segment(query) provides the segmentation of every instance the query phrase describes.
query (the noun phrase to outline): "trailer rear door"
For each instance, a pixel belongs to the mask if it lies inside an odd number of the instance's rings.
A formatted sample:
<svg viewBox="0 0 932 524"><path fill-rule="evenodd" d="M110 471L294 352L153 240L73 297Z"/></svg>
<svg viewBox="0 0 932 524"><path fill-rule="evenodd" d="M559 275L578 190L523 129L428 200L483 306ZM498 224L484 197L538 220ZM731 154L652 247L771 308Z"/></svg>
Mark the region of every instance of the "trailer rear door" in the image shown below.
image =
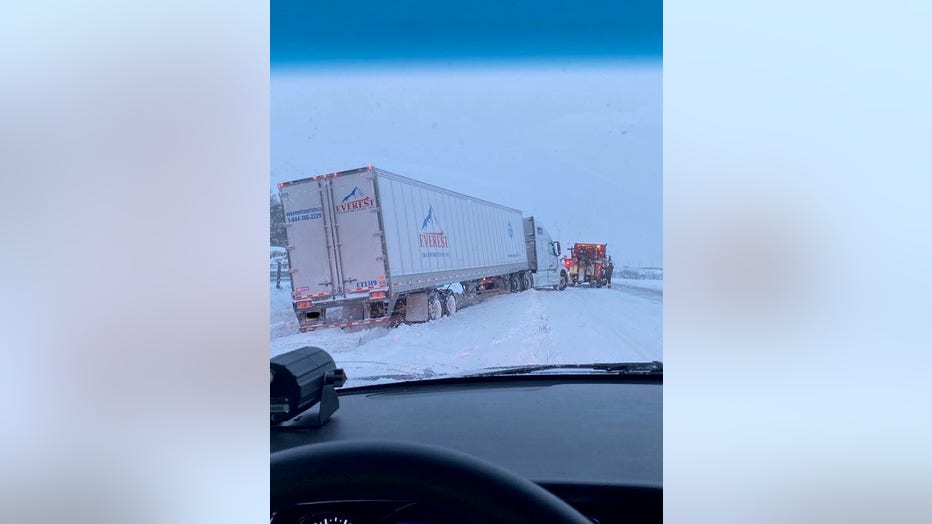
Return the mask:
<svg viewBox="0 0 932 524"><path fill-rule="evenodd" d="M306 180L285 185L280 191L285 217L289 262L291 273L292 290L295 297L306 297L317 298L331 295L333 291L332 284L336 277L336 269L332 254L332 237L328 219L324 213L326 198L317 180Z"/></svg>
<svg viewBox="0 0 932 524"><path fill-rule="evenodd" d="M332 218L328 221L334 224L335 255L339 279L339 293L347 298L365 297L374 289L386 287L386 275L382 231L376 194L374 173L370 171L361 171L329 178L323 184L328 194L330 202L327 211Z"/></svg>

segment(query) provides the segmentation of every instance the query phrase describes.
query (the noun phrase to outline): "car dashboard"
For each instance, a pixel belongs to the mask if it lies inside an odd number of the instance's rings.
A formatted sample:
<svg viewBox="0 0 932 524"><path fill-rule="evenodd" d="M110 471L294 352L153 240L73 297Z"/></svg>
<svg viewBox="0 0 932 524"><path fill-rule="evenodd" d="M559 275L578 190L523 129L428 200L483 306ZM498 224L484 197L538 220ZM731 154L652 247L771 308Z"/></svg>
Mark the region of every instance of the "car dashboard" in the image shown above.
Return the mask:
<svg viewBox="0 0 932 524"><path fill-rule="evenodd" d="M500 376L432 380L341 390L340 408L324 426L313 428L272 428L270 450L274 453L310 444L374 440L423 444L458 451L505 469L536 483L596 523L662 521L662 375L636 376L584 375ZM363 496L338 500L305 500L272 514L273 524L412 524L473 522L467 517L428 501L405 497L378 500Z"/></svg>

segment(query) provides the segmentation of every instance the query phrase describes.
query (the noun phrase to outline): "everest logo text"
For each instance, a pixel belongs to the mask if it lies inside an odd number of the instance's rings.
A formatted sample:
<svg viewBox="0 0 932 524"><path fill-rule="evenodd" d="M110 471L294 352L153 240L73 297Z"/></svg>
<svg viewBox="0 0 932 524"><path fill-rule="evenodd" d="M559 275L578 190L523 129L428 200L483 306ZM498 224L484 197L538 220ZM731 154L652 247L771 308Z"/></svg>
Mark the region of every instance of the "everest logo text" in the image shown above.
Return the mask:
<svg viewBox="0 0 932 524"><path fill-rule="evenodd" d="M358 187L354 187L352 191L344 197L340 203L336 204L336 211L341 214L358 211L364 209L373 208L375 204L373 199L363 193Z"/></svg>
<svg viewBox="0 0 932 524"><path fill-rule="evenodd" d="M422 248L439 248L444 249L448 248L448 240L447 236L437 222L432 207L430 207L428 212L422 223L422 227L419 236L419 246Z"/></svg>

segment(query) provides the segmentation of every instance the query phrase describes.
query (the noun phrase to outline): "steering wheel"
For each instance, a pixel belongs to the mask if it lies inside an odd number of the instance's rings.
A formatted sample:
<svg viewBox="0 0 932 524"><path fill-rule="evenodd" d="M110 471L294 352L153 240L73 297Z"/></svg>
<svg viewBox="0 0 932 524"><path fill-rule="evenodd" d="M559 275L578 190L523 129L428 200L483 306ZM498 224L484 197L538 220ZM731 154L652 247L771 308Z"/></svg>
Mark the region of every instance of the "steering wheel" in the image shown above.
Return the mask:
<svg viewBox="0 0 932 524"><path fill-rule="evenodd" d="M518 523L591 524L590 520L554 495L530 481L506 470L463 453L428 445L375 441L349 441L306 445L272 453L270 467L271 509L273 513L300 502L390 499L415 501L448 509L472 521L508 524Z"/></svg>

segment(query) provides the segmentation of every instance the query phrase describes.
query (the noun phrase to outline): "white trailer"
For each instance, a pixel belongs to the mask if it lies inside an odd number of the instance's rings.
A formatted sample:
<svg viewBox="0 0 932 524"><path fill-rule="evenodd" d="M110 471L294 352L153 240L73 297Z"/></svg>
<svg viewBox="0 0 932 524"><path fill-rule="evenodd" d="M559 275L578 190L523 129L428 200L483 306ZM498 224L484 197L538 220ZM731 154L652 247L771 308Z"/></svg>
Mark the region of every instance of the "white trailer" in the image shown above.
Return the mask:
<svg viewBox="0 0 932 524"><path fill-rule="evenodd" d="M518 210L453 192L369 166L278 184L284 209L294 307L302 332L323 327L342 327L375 323L422 322L455 312L459 301L492 286L519 292L534 285L558 288L565 287L565 270L558 261L559 245ZM460 283L464 293L456 295L450 285Z"/></svg>

